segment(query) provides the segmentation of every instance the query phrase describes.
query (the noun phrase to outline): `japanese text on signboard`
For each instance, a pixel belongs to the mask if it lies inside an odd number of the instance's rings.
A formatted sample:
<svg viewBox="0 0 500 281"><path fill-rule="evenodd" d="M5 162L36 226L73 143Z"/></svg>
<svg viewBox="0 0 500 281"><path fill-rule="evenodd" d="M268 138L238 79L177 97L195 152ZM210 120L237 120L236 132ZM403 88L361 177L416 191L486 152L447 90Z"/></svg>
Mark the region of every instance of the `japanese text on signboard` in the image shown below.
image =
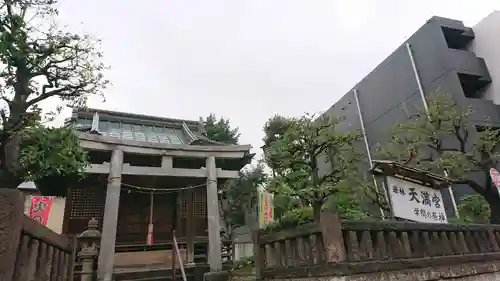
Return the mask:
<svg viewBox="0 0 500 281"><path fill-rule="evenodd" d="M395 216L415 221L433 223L446 223L447 219L443 205L441 191L420 185L404 180L391 177L387 178L388 191L390 198L393 212Z"/></svg>
<svg viewBox="0 0 500 281"><path fill-rule="evenodd" d="M48 224L47 223L51 208L54 197L38 196L32 196L31 199L29 212L29 216L33 219L44 225Z"/></svg>
<svg viewBox="0 0 500 281"><path fill-rule="evenodd" d="M265 192L261 191L260 193L259 191L259 223L261 227L270 222L273 221L273 208L274 210L273 201L273 195L270 193Z"/></svg>

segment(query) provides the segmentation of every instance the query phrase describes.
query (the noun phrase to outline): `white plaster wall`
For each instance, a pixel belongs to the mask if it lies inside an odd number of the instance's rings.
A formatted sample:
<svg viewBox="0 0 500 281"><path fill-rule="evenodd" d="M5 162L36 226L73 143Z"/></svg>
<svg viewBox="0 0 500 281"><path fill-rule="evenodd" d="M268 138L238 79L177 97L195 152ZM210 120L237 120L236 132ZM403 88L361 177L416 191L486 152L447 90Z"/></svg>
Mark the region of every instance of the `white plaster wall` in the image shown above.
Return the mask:
<svg viewBox="0 0 500 281"><path fill-rule="evenodd" d="M475 34L475 38L469 47L469 51L475 52L477 57L482 57L485 61L491 76L492 82L485 94L485 99L492 100L495 104L500 105L500 11L495 11L482 20L472 28Z"/></svg>
<svg viewBox="0 0 500 281"><path fill-rule="evenodd" d="M47 226L55 232L59 234L61 234L63 229L63 222L64 218L65 210L66 199L63 197L57 197L53 202L51 211L49 215Z"/></svg>

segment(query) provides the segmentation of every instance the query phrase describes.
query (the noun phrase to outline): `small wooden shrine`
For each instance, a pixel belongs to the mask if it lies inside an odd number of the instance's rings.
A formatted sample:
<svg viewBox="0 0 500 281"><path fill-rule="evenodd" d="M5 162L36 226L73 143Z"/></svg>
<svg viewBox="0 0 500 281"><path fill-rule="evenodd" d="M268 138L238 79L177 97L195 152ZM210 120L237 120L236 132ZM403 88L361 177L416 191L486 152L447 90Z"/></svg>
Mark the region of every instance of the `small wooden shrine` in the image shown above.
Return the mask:
<svg viewBox="0 0 500 281"><path fill-rule="evenodd" d="M238 177L238 171L251 160L250 145L227 145L205 138L203 124L198 121L172 119L84 108L74 110L68 124L73 125L78 132L82 145L88 152L91 164L87 169L87 178L69 189L66 202L63 230L66 234L78 234L85 230L88 221L94 217L100 222L101 240L98 275L100 280L111 280L113 272L119 266L131 266L138 261L151 265L166 266L167 250L171 249L172 235L175 230L177 240L184 245L184 262L188 265L208 263L211 271L222 270L220 233L221 227L218 205L218 187L228 179Z"/></svg>

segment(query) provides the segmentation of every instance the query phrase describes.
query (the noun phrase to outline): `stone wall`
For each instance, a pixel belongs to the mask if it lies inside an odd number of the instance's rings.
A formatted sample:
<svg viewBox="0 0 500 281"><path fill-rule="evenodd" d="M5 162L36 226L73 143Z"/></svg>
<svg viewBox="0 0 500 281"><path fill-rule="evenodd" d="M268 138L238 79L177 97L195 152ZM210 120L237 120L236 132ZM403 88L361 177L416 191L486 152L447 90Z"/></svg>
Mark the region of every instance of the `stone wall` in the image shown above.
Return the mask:
<svg viewBox="0 0 500 281"><path fill-rule="evenodd" d="M267 279L270 281L350 281L438 281L442 280L471 281L489 281L500 280L500 263L483 263L479 264L467 264L448 267L439 267L397 271L390 271L367 274L361 274L349 276L321 276L301 278L273 279Z"/></svg>

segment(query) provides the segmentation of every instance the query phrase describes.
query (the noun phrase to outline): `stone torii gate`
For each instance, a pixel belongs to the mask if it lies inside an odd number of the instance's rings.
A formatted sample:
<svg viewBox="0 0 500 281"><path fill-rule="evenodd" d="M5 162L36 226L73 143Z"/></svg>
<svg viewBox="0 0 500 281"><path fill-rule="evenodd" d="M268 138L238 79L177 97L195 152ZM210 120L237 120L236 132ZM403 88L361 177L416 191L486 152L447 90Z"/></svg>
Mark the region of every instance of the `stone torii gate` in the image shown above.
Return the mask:
<svg viewBox="0 0 500 281"><path fill-rule="evenodd" d="M108 174L108 179L102 228L102 234L98 266L98 279L106 281L112 280L114 264L118 217L123 177L127 175L134 175L160 177L206 178L206 188L208 231L208 262L211 272L216 272L222 270L220 229L221 229L218 198L218 179L238 178L238 170L225 170L217 167L216 160L240 162L240 166L248 161L250 145L202 145L153 143L121 139L86 133L78 133L82 147L89 151L111 153L110 163L92 164L88 167L86 172L90 174ZM161 167L154 167L134 166L124 162L124 155L144 155L156 157L161 157ZM204 160L205 166L196 169L180 168L175 168L172 161L177 157ZM187 242L187 260L193 260L194 244Z"/></svg>

